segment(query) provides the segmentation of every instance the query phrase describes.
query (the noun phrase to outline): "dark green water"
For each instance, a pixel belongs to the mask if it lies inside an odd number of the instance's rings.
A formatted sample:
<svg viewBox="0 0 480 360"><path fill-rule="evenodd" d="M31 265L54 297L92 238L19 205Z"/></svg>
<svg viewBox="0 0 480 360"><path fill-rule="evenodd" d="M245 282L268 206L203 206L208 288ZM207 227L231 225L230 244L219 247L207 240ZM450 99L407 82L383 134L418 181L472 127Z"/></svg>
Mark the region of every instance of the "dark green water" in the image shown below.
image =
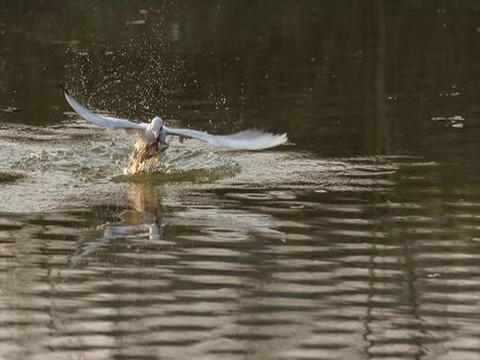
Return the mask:
<svg viewBox="0 0 480 360"><path fill-rule="evenodd" d="M480 357L480 4L475 1L170 1L6 1L0 5L0 359L476 359ZM194 140L173 143L149 174L125 175L134 141L130 135L96 128L71 113L57 84L64 84L89 106L119 116L146 121L159 114L171 125L224 133L255 127L287 132L291 143L265 152L231 152L214 149Z"/></svg>

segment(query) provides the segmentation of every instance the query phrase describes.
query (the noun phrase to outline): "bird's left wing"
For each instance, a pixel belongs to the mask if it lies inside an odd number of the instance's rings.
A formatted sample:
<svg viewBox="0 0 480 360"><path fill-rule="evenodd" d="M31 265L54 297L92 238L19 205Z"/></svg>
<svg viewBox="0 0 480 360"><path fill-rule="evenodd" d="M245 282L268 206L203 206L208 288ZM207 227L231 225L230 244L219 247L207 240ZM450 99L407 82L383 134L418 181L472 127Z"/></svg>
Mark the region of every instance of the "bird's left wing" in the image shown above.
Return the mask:
<svg viewBox="0 0 480 360"><path fill-rule="evenodd" d="M145 130L148 125L144 123L136 123L131 121L127 119L123 119L105 116L97 114L85 107L81 104L64 89L64 95L67 101L74 111L83 118L99 126L105 127L113 129L128 129Z"/></svg>
<svg viewBox="0 0 480 360"><path fill-rule="evenodd" d="M167 135L175 135L183 137L188 137L198 139L217 147L240 150L258 150L270 148L283 144L287 141L287 134L273 134L273 133L256 130L248 130L229 135L214 135L195 130L187 129L182 129L168 128L164 127Z"/></svg>

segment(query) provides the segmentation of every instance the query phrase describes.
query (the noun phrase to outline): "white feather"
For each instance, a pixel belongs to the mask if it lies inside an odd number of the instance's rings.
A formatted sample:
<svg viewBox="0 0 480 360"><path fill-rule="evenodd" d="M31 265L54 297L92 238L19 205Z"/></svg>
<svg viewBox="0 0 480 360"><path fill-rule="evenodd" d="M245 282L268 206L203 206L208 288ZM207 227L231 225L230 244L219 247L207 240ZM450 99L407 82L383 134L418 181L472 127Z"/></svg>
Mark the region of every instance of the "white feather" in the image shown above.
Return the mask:
<svg viewBox="0 0 480 360"><path fill-rule="evenodd" d="M131 121L127 119L123 119L105 116L94 113L82 105L74 98L64 91L64 95L67 101L74 110L83 118L99 126L115 129L131 129L146 130L149 124L141 123L136 123Z"/></svg>
<svg viewBox="0 0 480 360"><path fill-rule="evenodd" d="M258 150L270 148L283 144L287 141L287 134L276 134L255 130L248 130L233 134L227 135L214 135L195 130L185 129L165 128L167 135L174 135L198 139L206 142L214 146L239 150Z"/></svg>

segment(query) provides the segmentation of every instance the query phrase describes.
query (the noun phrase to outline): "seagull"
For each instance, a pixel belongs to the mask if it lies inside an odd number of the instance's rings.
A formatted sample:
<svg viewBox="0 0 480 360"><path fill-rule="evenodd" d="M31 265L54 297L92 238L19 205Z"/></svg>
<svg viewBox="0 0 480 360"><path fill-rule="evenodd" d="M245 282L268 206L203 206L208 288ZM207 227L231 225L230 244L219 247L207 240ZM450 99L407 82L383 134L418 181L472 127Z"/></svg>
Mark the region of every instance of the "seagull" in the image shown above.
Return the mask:
<svg viewBox="0 0 480 360"><path fill-rule="evenodd" d="M257 130L247 130L228 135L215 135L200 131L191 129L184 129L172 128L165 126L164 122L161 118L157 116L152 119L150 123L141 123L126 119L111 117L95 113L84 106L69 93L66 89L62 89L66 100L75 112L84 119L99 126L114 129L127 129L139 131L140 139L140 144L137 143L135 149L140 152L145 159L157 155L168 148L169 144L166 141L166 136L173 135L183 138L194 138L208 143L216 147L237 150L261 150L275 147L283 144L287 142L287 133L278 134Z"/></svg>

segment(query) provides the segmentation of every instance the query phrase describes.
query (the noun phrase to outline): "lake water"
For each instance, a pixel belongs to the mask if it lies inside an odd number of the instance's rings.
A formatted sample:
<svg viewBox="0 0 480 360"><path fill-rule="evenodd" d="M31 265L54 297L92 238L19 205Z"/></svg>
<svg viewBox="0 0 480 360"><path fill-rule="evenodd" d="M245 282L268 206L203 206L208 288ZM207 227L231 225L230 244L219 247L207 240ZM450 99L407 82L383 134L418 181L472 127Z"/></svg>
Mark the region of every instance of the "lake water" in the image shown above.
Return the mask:
<svg viewBox="0 0 480 360"><path fill-rule="evenodd" d="M296 1L134 1L31 1L5 2L0 10L0 359L479 359L480 353L480 4L476 2ZM65 84L81 101L102 112L146 121L159 114L172 126L190 127L221 134L254 127L289 133L289 144L260 152L235 152L215 149L198 141L172 139L170 148L144 175L126 175L135 138L127 133L103 130L85 122L71 111L56 84Z"/></svg>

